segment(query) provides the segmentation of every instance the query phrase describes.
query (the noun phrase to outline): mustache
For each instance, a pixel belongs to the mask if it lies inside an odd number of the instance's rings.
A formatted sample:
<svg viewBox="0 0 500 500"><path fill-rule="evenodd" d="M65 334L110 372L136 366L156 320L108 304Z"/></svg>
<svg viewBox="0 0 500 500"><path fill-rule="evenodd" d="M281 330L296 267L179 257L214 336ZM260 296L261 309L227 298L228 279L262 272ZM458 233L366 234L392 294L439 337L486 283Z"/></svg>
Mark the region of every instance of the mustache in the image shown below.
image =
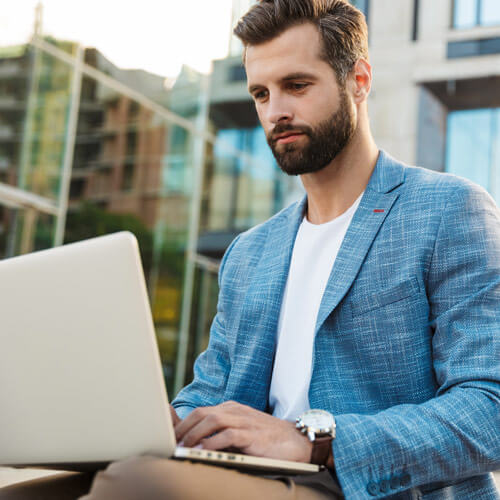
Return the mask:
<svg viewBox="0 0 500 500"><path fill-rule="evenodd" d="M267 134L268 143L273 144L278 140L277 137L279 135L288 132L293 132L302 133L309 136L311 135L312 131L311 127L305 126L294 126L290 124L277 124L272 131Z"/></svg>

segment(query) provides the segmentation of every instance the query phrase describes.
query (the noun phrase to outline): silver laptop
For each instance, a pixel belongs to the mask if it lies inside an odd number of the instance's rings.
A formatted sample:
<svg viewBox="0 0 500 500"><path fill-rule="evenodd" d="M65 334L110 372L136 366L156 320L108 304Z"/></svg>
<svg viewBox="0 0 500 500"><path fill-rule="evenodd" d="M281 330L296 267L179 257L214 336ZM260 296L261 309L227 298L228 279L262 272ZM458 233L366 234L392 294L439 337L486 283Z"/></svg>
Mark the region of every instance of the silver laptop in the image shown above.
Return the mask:
<svg viewBox="0 0 500 500"><path fill-rule="evenodd" d="M231 453L177 447L168 402L137 242L132 233L122 232L6 260L0 262L0 465L17 466L39 466L72 470L98 469L112 461L143 454L218 463L224 466L297 474L318 472L320 467L310 464L267 459Z"/></svg>

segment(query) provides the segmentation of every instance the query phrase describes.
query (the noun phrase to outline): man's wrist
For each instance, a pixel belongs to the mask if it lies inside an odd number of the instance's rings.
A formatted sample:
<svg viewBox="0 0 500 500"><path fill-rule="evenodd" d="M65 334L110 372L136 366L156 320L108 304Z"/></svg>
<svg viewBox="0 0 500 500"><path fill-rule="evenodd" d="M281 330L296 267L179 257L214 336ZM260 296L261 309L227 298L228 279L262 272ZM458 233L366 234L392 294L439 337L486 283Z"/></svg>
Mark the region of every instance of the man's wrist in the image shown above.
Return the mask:
<svg viewBox="0 0 500 500"><path fill-rule="evenodd" d="M332 441L335 437L335 420L332 414L327 411L319 409L310 409L305 412L296 419L296 427L301 433L306 435L312 444L312 450L309 462L315 464L326 466L330 463L333 467L333 462Z"/></svg>

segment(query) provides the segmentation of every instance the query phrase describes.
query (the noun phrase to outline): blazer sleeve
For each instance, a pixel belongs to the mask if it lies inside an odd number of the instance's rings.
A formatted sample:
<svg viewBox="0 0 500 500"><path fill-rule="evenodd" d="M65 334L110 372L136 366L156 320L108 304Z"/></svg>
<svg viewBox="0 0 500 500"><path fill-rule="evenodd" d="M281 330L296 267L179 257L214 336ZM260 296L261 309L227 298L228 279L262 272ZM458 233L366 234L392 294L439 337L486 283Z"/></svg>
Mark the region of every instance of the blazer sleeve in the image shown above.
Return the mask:
<svg viewBox="0 0 500 500"><path fill-rule="evenodd" d="M182 420L194 409L201 406L213 406L223 402L226 384L230 369L230 361L227 348L225 325L225 319L226 311L224 305L226 301L223 296L224 291L224 269L232 250L241 236L237 236L226 251L222 259L218 277L219 289L219 294L217 306L217 312L211 325L208 348L196 359L194 366L194 377L192 382L181 390L172 403L178 414Z"/></svg>
<svg viewBox="0 0 500 500"><path fill-rule="evenodd" d="M337 436L333 443L336 472L346 498L369 499L384 497L390 484L390 494L431 483L449 483L494 470L500 469L500 214L492 198L481 188L467 183L455 189L443 210L426 279L426 287L430 308L430 327L433 332L432 346L434 371L439 388L435 397L420 405L404 404L392 407L373 415L345 414L336 416Z"/></svg>

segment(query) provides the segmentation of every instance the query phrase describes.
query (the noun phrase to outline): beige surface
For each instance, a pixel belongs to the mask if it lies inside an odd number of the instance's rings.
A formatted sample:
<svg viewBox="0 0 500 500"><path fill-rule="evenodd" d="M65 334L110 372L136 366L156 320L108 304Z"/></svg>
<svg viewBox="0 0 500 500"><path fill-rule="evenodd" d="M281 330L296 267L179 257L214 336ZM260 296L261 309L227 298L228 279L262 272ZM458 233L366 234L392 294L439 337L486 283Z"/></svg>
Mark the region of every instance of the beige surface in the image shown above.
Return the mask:
<svg viewBox="0 0 500 500"><path fill-rule="evenodd" d="M58 473L58 471L53 471L34 469L15 469L4 467L0 467L0 488L18 482L26 481L37 478L53 474Z"/></svg>
<svg viewBox="0 0 500 500"><path fill-rule="evenodd" d="M57 473L57 471L52 471L33 469L16 469L0 467L0 488L17 482L25 481L39 477ZM500 490L500 472L495 473L495 478L498 489Z"/></svg>

